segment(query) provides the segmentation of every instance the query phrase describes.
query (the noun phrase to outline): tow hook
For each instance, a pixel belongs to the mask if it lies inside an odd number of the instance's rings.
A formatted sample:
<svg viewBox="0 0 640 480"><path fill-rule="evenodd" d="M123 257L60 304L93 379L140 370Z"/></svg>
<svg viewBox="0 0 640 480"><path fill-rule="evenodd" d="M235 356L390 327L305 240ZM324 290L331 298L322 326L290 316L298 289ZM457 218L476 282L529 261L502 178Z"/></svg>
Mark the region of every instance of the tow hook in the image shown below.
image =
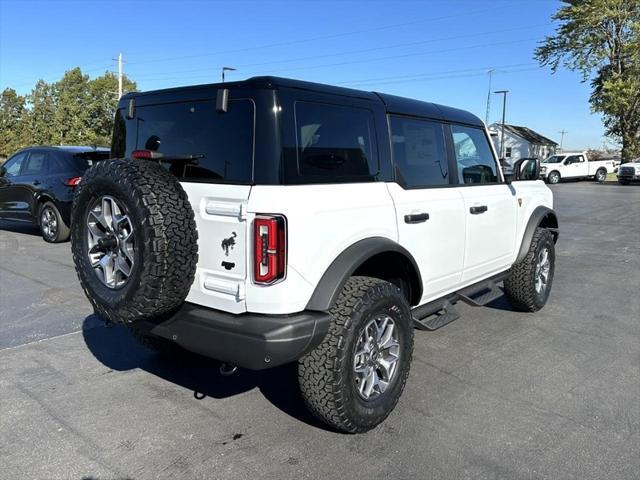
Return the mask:
<svg viewBox="0 0 640 480"><path fill-rule="evenodd" d="M226 363L222 363L219 368L219 371L222 376L230 376L237 372L238 368L236 365L234 365Z"/></svg>

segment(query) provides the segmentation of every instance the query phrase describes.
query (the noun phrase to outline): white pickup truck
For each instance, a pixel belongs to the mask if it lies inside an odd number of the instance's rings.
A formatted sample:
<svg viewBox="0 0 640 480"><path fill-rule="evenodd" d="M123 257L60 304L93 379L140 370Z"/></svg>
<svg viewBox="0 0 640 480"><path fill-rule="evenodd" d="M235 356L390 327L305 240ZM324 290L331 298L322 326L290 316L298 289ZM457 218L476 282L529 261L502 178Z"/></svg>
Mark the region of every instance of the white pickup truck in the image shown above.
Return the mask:
<svg viewBox="0 0 640 480"><path fill-rule="evenodd" d="M554 155L549 157L542 162L540 176L551 184L558 184L562 179L571 178L575 179L584 178L593 178L600 183L605 180L608 173L614 173L616 166L616 161L611 159L603 160L590 160L585 152L565 152L565 153Z"/></svg>

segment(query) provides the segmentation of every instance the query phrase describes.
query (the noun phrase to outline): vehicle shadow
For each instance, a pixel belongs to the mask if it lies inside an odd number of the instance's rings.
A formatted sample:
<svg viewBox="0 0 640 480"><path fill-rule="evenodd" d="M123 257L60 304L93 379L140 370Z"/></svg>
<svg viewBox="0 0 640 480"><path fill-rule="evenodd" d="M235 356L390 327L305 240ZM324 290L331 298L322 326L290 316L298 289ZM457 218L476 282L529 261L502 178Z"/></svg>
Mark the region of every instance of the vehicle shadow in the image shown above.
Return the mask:
<svg viewBox="0 0 640 480"><path fill-rule="evenodd" d="M232 376L224 376L219 373L220 362L204 357L186 352L174 359L167 359L138 343L126 327L122 325L106 326L97 315L90 315L84 320L82 333L87 346L96 359L108 368L118 371L125 371L138 368L193 392L193 397L199 401L208 397L218 399L228 398L257 388L268 401L285 413L298 420L318 428L329 429L313 417L305 407L297 385L295 363L262 371L255 371L240 369Z"/></svg>
<svg viewBox="0 0 640 480"><path fill-rule="evenodd" d="M10 231L16 233L22 233L36 236L40 236L42 235L39 228L31 223L25 222L6 220L0 220L0 230Z"/></svg>

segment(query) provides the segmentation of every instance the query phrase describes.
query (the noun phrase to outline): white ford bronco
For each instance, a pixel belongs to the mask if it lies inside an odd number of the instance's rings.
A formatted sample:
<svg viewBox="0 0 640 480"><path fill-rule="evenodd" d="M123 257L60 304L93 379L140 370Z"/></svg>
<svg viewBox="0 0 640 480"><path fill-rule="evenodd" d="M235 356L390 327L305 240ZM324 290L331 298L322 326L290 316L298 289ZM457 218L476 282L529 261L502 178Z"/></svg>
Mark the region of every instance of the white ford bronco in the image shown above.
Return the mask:
<svg viewBox="0 0 640 480"><path fill-rule="evenodd" d="M586 152L563 152L563 153L550 156L542 162L541 169L541 177L551 184L557 184L563 179L572 179L591 178L600 183L605 181L608 173L614 173L618 162L612 159L604 160L591 160L588 156Z"/></svg>
<svg viewBox="0 0 640 480"><path fill-rule="evenodd" d="M108 321L128 324L140 341L163 352L184 349L224 362L228 371L236 366L258 370L297 361L300 390L310 411L333 428L348 432L365 432L384 420L398 402L409 374L415 329L434 330L457 318L456 301L482 306L503 294L500 281L515 310L536 311L544 306L552 286L558 228L551 192L539 178L539 161L531 159L515 164L513 179L504 179L483 121L465 111L399 97L271 77L260 77L244 81L128 94L120 100L113 130L112 159L98 163L85 174L75 195L72 216L72 248L79 279L96 312Z"/></svg>

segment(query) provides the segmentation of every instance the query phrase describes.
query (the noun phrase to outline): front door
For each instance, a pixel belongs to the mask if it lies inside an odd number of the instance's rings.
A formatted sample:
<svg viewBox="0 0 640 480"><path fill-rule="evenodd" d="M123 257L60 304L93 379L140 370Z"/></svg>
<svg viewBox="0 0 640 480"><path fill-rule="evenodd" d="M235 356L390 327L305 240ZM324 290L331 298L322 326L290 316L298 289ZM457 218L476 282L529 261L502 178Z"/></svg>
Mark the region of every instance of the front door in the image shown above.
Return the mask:
<svg viewBox="0 0 640 480"><path fill-rule="evenodd" d="M388 183L388 189L395 205L400 244L413 254L421 274L423 285L423 294L420 304L425 303L455 289L461 278L463 266L465 234L465 215L463 198L457 188L449 188L451 174L448 164L443 125L438 122L390 115L389 119L393 158L396 170L396 183Z"/></svg>
<svg viewBox="0 0 640 480"><path fill-rule="evenodd" d="M22 178L21 174L28 152L21 152L8 159L0 169L0 218L18 220L28 220L28 192L22 185Z"/></svg>
<svg viewBox="0 0 640 480"><path fill-rule="evenodd" d="M581 177L588 176L589 172L588 163L583 155L569 155L565 160L565 165L568 172L568 177Z"/></svg>
<svg viewBox="0 0 640 480"><path fill-rule="evenodd" d="M457 182L460 186L456 189L463 197L466 222L464 264L462 282L468 284L504 270L508 268L514 254L516 238L517 200L514 190L503 182L487 136L483 129L456 125L451 125L452 140L457 166Z"/></svg>

